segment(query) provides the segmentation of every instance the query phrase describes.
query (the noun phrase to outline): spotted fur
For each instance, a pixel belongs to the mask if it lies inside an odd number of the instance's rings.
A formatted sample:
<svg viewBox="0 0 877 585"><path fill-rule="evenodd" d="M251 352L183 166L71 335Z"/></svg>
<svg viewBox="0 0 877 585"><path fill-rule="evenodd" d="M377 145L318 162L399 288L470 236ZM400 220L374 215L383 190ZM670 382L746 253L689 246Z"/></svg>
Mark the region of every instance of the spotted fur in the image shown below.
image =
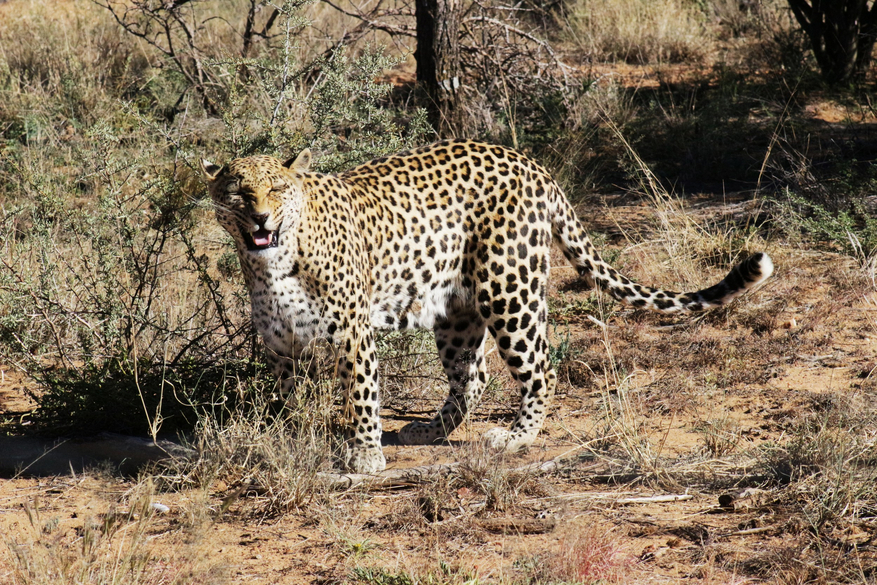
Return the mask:
<svg viewBox="0 0 877 585"><path fill-rule="evenodd" d="M297 362L315 340L324 340L337 350L338 375L352 409L349 468L362 473L383 470L378 373L374 329L432 328L451 389L447 401L430 423L410 423L399 433L403 444L424 444L445 438L479 401L487 380L484 351L488 331L521 391L521 407L510 428L489 430L486 440L497 449L517 450L531 444L542 427L556 384L548 356L546 288L548 284L550 246L556 242L584 280L627 304L663 312L698 311L724 304L767 278L774 268L768 255L759 252L739 264L717 285L692 293L667 292L633 283L601 260L558 185L541 166L514 150L460 139L378 159L336 176L309 172L310 151L285 163L266 155L234 160L224 168L202 161L220 224L233 236L252 303L252 318L263 338L284 392L290 392Z"/></svg>

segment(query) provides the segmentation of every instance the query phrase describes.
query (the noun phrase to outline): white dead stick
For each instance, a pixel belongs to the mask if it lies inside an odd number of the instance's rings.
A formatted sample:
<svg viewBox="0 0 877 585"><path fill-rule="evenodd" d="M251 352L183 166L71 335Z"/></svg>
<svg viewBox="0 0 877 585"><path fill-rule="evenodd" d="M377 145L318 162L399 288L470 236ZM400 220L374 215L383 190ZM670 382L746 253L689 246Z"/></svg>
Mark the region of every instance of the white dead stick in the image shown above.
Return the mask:
<svg viewBox="0 0 877 585"><path fill-rule="evenodd" d="M661 503L687 500L694 497L688 494L680 495L644 496L633 496L625 498L618 498L622 495L634 492L578 492L576 493L566 493L531 499L522 502L530 504L548 500L591 500L601 502L608 504L620 504L624 505L642 503Z"/></svg>
<svg viewBox="0 0 877 585"><path fill-rule="evenodd" d="M770 526L766 526L737 531L725 534L717 535L722 537L739 536L745 536L750 535L759 534L772 531L778 528L775 524Z"/></svg>
<svg viewBox="0 0 877 585"><path fill-rule="evenodd" d="M621 505L656 503L669 503L693 499L694 496L690 494L678 494L676 495L666 495L646 497L640 497L624 498L616 500L614 503Z"/></svg>
<svg viewBox="0 0 877 585"><path fill-rule="evenodd" d="M587 317L587 319L604 329L608 328L608 325L602 321L593 316L589 314L585 316Z"/></svg>

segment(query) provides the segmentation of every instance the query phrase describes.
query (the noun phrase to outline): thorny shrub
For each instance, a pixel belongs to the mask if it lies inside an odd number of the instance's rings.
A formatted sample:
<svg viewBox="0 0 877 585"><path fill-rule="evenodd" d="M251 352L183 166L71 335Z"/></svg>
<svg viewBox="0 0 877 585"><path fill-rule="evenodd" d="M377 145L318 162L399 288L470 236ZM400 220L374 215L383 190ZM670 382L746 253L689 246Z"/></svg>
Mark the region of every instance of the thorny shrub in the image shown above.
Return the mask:
<svg viewBox="0 0 877 585"><path fill-rule="evenodd" d="M296 60L296 35L303 25L292 4L284 4L276 26L284 32L263 45L259 58L203 59L203 64L228 86L214 94L224 119L210 118L182 94L171 126L160 102L126 94L149 64L136 61L139 49L117 34L118 46L138 66L118 71L121 79L96 87L100 107L68 108L69 93L42 90L21 51L0 51L0 89L12 97L0 107L6 142L0 154L0 227L3 264L0 270L0 358L31 375L40 387L32 394L39 407L34 416L43 431L56 433L112 431L153 433L191 428L200 412L241 396L222 394L229 379L262 374L260 351L249 320L247 299L227 237L211 219L196 165L198 156L228 158L262 152L288 156L291 148L315 147L320 170L332 171L428 140L422 111L405 118L388 109L384 99L390 87L375 79L395 62L376 47L351 58L342 50L310 64ZM71 62L83 64L106 30L106 21L95 17L96 25L79 18L87 48L83 52L68 46L60 35L50 34L40 41L52 53L71 57L43 62L45 83L85 84L86 76L65 76ZM47 129L59 112L65 112L71 131L34 133L32 120ZM40 94L46 116L35 119L30 112L30 96ZM14 28L3 44L19 42L22 31ZM158 67L157 78L172 74Z"/></svg>

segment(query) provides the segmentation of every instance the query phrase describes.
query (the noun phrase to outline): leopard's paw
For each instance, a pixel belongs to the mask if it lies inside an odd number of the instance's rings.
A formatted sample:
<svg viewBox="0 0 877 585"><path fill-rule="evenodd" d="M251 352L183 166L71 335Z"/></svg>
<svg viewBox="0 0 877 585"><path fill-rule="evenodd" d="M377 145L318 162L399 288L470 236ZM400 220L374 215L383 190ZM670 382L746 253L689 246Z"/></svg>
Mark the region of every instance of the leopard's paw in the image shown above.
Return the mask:
<svg viewBox="0 0 877 585"><path fill-rule="evenodd" d="M535 438L525 433L516 433L503 428L495 428L488 431L484 435L484 440L491 449L498 451L513 453L529 447Z"/></svg>
<svg viewBox="0 0 877 585"><path fill-rule="evenodd" d="M398 434L400 443L404 445L428 445L445 438L445 436L438 427L430 424L419 422L413 422L408 424L400 430Z"/></svg>
<svg viewBox="0 0 877 585"><path fill-rule="evenodd" d="M362 474L376 473L382 471L386 468L386 460L380 446L373 446L363 447L351 447L346 464L347 469L355 473L364 473Z"/></svg>

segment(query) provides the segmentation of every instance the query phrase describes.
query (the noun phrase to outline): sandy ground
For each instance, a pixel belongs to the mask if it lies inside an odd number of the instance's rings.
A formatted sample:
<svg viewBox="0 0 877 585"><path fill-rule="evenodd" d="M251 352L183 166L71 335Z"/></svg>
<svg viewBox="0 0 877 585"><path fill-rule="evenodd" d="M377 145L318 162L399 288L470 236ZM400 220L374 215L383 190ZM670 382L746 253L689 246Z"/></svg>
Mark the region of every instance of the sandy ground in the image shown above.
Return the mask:
<svg viewBox="0 0 877 585"><path fill-rule="evenodd" d="M730 308L696 320L651 315L611 306L596 314L583 309L593 300L588 291L576 290L572 271L557 257L551 290L555 345L566 339L569 350L560 365L557 403L536 446L521 456L484 456L474 440L484 429L509 421L513 411L510 384L492 354L491 370L507 390L489 394L466 428L458 430L451 445L427 447L386 446L391 469L463 460L481 471L481 483L454 476L396 489L356 489L316 495L311 505L281 516L260 515L259 494L240 493L220 482L202 490L152 492L140 482L103 472L0 480L0 583L27 582L21 558L45 558L46 567L68 554L68 568L81 560L89 527L117 517L105 554L95 548L93 564L111 572L134 541L147 560L142 571L116 582L279 583L463 583L605 578L609 582L684 582L713 583L794 582L775 567L794 567L795 558L812 559L802 540L808 528L758 461L760 450L788 439L799 421L839 403L874 405L877 352L877 290L851 258L773 244L769 249L778 267L774 279ZM874 582L874 522L851 523L843 538L849 563L863 566L863 582ZM410 411L427 412L438 406L440 389L384 400L387 439L410 419ZM648 209L619 206L597 229L606 233L608 245L620 242L621 227L643 223ZM0 388L0 410L24 413L30 406L21 393L26 381L6 367ZM169 511L142 515L135 496L145 490ZM549 473L514 473L528 463L556 460L557 466ZM629 250L623 254L625 271L639 273L644 259ZM717 268L700 285L722 275ZM588 313L606 324L595 325Z"/></svg>

